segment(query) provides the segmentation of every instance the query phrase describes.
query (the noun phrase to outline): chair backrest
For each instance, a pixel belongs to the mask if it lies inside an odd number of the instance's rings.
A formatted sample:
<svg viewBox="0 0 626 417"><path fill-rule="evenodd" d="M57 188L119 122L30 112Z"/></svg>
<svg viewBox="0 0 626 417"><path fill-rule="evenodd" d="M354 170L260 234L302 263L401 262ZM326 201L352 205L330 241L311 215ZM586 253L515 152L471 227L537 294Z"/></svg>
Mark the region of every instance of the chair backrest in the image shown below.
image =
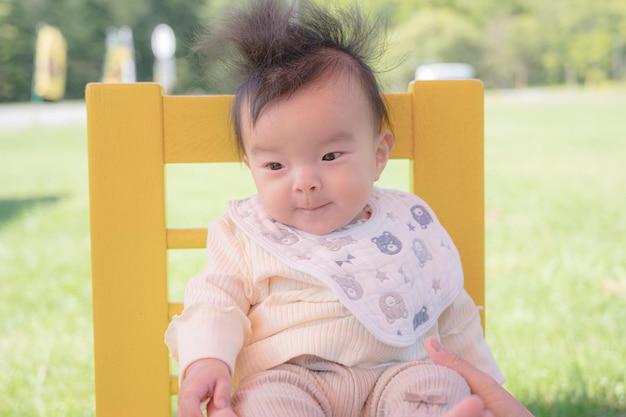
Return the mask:
<svg viewBox="0 0 626 417"><path fill-rule="evenodd" d="M96 403L97 416L170 416L171 396L177 392L177 377L171 376L168 353L163 341L164 332L172 316L181 311L181 305L168 300L167 249L203 248L206 240L206 229L167 229L165 208L165 165L191 162L208 163L238 160L231 142L230 96L164 96L158 83L132 84L89 84L86 91L88 134ZM410 160L410 187L431 205L459 248L466 277L466 288L478 305L484 305L484 185L483 162L483 85L477 80L458 81L418 81L411 84L408 93L386 95L396 142L392 157Z"/></svg>

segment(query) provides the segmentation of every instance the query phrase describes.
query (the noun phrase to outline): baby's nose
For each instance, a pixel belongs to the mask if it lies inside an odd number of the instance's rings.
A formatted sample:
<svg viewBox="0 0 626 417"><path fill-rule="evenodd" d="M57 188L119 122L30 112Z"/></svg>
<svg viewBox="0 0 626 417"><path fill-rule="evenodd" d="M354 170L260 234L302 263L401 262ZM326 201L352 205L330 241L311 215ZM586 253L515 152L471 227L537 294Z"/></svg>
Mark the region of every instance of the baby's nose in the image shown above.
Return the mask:
<svg viewBox="0 0 626 417"><path fill-rule="evenodd" d="M321 187L321 182L320 177L315 169L308 167L304 167L299 169L298 169L294 177L293 186L293 191L299 193L308 193L318 191Z"/></svg>

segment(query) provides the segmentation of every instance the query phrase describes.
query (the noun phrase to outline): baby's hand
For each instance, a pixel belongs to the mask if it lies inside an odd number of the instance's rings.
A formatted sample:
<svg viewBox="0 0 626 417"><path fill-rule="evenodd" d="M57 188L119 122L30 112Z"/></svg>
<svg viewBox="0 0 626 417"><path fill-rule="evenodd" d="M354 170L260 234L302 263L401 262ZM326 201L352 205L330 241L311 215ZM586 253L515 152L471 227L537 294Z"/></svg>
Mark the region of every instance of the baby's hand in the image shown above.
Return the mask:
<svg viewBox="0 0 626 417"><path fill-rule="evenodd" d="M220 417L237 417L230 408L230 396L232 384L232 380L229 368L223 361L216 359L202 359L192 363L186 370L185 376L180 387L178 395L178 417L202 417L200 404L210 398L207 408L207 416Z"/></svg>

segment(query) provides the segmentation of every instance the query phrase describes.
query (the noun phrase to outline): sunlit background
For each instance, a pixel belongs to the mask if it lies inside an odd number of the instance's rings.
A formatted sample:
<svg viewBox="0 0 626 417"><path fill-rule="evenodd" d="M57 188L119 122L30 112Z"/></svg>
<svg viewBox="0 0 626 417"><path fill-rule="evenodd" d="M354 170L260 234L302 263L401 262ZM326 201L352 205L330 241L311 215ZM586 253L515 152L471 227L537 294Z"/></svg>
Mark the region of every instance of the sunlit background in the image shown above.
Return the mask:
<svg viewBox="0 0 626 417"><path fill-rule="evenodd" d="M507 379L506 386L538 416L626 417L626 5L625 0L359 0L362 6L389 21L390 50L377 66L386 92L404 91L413 78L480 78L485 84L485 115L487 339ZM211 78L189 49L204 22L233 0L0 0L0 416L95 416L94 402L84 89L87 82L160 82L167 94L229 93ZM174 225L205 224L223 210L223 200L254 192L245 168L233 165L218 173L198 166L182 166L170 171L168 221ZM195 259L170 259L183 283L203 262L201 252ZM384 184L406 186L400 165L392 163L383 177ZM214 175L232 179L210 193L206 187ZM327 0L334 6L348 0Z"/></svg>
<svg viewBox="0 0 626 417"><path fill-rule="evenodd" d="M619 0L590 1L575 0L359 0L364 7L388 21L392 47L381 69L395 68L385 76L387 90L403 90L421 63L458 62L471 64L488 89L554 85L596 85L624 79L626 68L626 2ZM66 65L48 51L44 53L46 70L61 72L66 67L67 83L64 98L79 99L84 96L84 83L103 80L130 79L151 81L158 77L159 70L152 41L155 29L160 24L169 25L175 37L174 63L175 81L167 83L173 93L216 92L220 89L204 77L202 67L188 52L202 23L231 2L226 0L108 0L1 0L0 5L0 102L30 101L38 31L45 25L55 27L65 40L67 55ZM337 5L348 0L332 0L328 4ZM161 43L166 42L166 36L160 36Z"/></svg>

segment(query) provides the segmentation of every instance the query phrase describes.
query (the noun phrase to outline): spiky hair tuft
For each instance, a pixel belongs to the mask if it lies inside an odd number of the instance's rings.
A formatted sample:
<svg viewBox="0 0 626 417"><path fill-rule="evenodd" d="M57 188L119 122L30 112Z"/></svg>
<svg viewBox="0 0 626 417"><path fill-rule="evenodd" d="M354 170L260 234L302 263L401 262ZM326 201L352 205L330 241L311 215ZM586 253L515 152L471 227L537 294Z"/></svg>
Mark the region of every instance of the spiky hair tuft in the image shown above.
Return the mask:
<svg viewBox="0 0 626 417"><path fill-rule="evenodd" d="M374 117L381 123L388 120L387 110L382 100L373 65L383 55L385 48L384 36L385 26L380 19L369 16L356 6L332 9L324 9L310 0L250 0L241 6L229 10L219 19L212 22L196 44L195 51L205 56L209 65L220 65L222 74L237 83L236 98L233 108L233 119L239 147L243 150L240 125L241 104L244 98L248 101L251 118L254 124L265 104L277 98L290 95L303 86L318 79L322 75L336 74L342 71L349 71L362 85L370 98Z"/></svg>

